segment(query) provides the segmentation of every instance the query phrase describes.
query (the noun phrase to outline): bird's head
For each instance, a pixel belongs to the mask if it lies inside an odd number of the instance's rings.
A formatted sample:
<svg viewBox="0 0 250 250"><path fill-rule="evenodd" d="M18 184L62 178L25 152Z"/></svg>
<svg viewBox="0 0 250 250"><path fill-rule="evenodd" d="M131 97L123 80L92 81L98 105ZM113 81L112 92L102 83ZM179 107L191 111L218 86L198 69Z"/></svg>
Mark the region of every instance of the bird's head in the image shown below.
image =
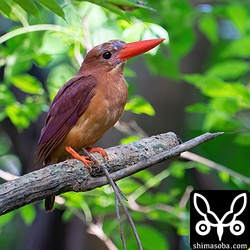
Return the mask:
<svg viewBox="0 0 250 250"><path fill-rule="evenodd" d="M100 45L96 46L88 52L84 60L79 72L88 71L88 72L102 70L108 72L114 69L118 69L122 71L124 65L127 60L133 57L144 53L150 50L158 45L166 39L158 38L160 39L156 39L146 40L128 43L118 40L111 40Z"/></svg>

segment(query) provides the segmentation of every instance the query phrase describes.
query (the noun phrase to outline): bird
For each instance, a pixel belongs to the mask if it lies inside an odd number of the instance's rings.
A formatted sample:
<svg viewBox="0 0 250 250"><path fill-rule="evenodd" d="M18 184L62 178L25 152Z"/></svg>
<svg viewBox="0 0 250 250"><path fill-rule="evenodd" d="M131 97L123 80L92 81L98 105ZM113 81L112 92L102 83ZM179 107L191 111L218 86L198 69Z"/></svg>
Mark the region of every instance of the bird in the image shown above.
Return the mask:
<svg viewBox="0 0 250 250"><path fill-rule="evenodd" d="M113 126L122 115L127 99L128 92L124 75L124 66L127 60L131 58L147 52L161 43L166 39L163 38L157 38L153 39L126 43L120 40L110 40L94 47L86 55L76 76L65 83L60 89L55 96L48 111L47 117L43 128L42 128L35 155L37 162L42 162L44 166L55 164L73 157L83 162L87 168L91 169L93 162L89 156L82 156L78 153L84 148L91 152L99 152L105 159L109 159L105 150L101 148L92 148L91 146L99 140L109 128ZM45 198L45 211L51 211L53 207L55 196L49 196Z"/></svg>

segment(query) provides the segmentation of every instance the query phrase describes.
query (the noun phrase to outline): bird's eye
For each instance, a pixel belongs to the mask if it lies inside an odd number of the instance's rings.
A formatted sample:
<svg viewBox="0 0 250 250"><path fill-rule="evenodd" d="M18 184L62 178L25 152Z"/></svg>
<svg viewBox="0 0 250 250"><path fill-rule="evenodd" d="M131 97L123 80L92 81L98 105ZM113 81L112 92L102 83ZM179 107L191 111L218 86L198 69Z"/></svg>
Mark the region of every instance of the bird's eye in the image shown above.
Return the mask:
<svg viewBox="0 0 250 250"><path fill-rule="evenodd" d="M112 55L110 52L104 52L102 56L103 56L104 59L110 59Z"/></svg>

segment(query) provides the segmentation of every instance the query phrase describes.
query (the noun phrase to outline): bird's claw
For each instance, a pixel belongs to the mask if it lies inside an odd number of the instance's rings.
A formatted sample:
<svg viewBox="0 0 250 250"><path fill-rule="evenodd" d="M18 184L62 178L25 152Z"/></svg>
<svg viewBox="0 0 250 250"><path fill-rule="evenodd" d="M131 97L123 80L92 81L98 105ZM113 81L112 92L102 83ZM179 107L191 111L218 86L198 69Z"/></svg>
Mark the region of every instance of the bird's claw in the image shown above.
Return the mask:
<svg viewBox="0 0 250 250"><path fill-rule="evenodd" d="M92 153L96 152L102 155L105 161L108 161L109 158L108 155L104 149L99 147L93 148L89 147L87 148L88 152Z"/></svg>
<svg viewBox="0 0 250 250"><path fill-rule="evenodd" d="M92 169L90 165L94 165L99 162L98 161L94 159L94 157L89 154L86 156L82 156L77 153L74 149L69 146L65 146L65 149L72 157L73 158L80 160L90 171L91 173L92 171ZM108 161L108 155L104 149L100 148L95 148L87 147L89 148L85 149L86 153L92 153L96 152L102 155L105 161Z"/></svg>
<svg viewBox="0 0 250 250"><path fill-rule="evenodd" d="M91 173L92 171L92 169L90 165L94 165L96 163L90 159L90 156L81 156L72 148L68 146L65 146L65 150L74 158L79 160L88 168Z"/></svg>

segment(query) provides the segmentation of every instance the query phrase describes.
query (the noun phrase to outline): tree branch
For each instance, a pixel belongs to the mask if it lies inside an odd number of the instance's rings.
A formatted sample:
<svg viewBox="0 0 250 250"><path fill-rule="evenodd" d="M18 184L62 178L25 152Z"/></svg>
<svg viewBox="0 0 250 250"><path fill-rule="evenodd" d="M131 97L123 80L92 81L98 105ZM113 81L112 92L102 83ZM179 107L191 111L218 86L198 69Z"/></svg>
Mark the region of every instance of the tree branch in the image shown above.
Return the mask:
<svg viewBox="0 0 250 250"><path fill-rule="evenodd" d="M83 192L97 188L109 183L99 166L92 166L92 170L91 174L88 169L78 160L71 159L57 164L52 165L30 173L0 185L0 215L6 213L23 206L36 201L41 200L50 195L57 195L68 191ZM114 181L119 180L135 173L163 161L176 158L183 152L188 150L204 142L213 139L222 133L206 133L193 139L181 144L177 136L173 132L157 135L127 144L121 145L106 149L110 159L105 163L111 176ZM99 154L93 153L94 157L102 164L105 164L103 159Z"/></svg>

